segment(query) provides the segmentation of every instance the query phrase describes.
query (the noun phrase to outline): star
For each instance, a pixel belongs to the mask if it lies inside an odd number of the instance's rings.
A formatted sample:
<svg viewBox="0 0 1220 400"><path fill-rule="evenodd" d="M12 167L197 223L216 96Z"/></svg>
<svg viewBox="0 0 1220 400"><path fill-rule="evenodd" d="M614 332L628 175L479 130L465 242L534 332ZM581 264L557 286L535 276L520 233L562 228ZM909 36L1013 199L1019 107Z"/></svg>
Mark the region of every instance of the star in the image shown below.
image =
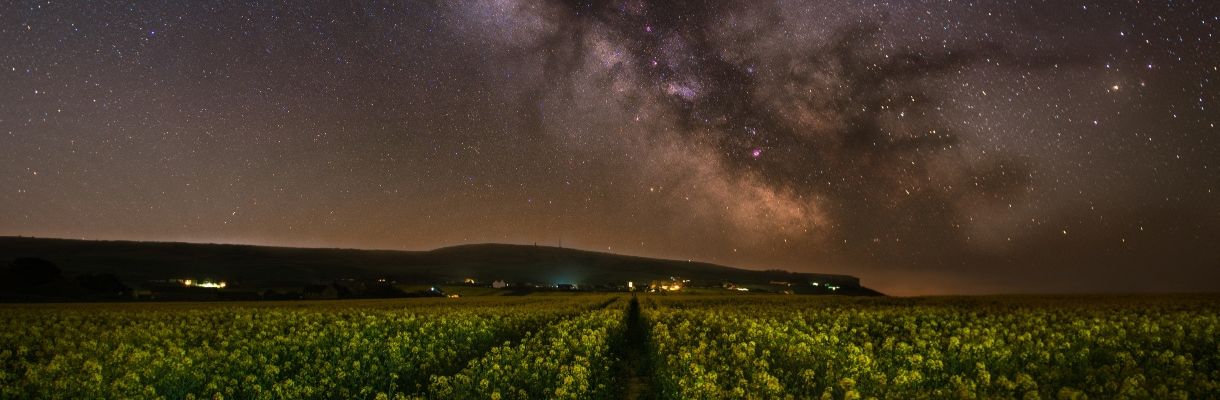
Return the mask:
<svg viewBox="0 0 1220 400"><path fill-rule="evenodd" d="M11 17L10 40L0 40L4 94L0 99L0 184L13 189L0 196L0 235L68 236L101 239L221 241L297 246L428 249L464 242L529 243L561 235L575 246L637 250L643 255L732 262L743 266L866 275L907 290L953 293L975 289L969 282L985 282L1001 291L1035 291L1085 275L1098 277L1057 291L1126 290L1153 272L1165 288L1216 292L1214 252L1207 240L1217 236L1215 162L1220 156L1214 109L1220 52L1212 3L959 2L955 3L743 0L574 2L555 0L488 1L291 4L271 10L244 3L218 8L189 1L137 7L110 2L41 2ZM1132 235L1122 257L1112 255L1115 239ZM1070 225L1072 248L1062 246Z"/></svg>

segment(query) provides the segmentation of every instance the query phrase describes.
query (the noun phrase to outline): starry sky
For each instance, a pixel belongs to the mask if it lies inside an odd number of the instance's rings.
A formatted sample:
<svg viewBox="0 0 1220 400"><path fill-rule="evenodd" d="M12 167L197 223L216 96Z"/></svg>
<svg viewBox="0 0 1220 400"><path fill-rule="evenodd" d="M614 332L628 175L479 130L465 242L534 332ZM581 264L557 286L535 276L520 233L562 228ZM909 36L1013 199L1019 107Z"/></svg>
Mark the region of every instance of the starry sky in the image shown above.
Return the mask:
<svg viewBox="0 0 1220 400"><path fill-rule="evenodd" d="M0 1L0 235L419 250L479 242L533 243L769 269L853 274L880 291L899 295L956 293L1217 291L1220 284L1220 3L1213 1L944 0L940 1L764 0L445 0L284 2L278 1Z"/></svg>

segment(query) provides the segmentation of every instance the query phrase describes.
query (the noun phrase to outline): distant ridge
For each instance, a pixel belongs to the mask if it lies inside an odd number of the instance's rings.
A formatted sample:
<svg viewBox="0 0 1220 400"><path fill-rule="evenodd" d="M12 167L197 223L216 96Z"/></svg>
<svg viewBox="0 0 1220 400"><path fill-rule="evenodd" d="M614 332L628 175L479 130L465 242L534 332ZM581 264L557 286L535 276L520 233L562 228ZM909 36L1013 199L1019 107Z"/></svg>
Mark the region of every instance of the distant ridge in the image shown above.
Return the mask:
<svg viewBox="0 0 1220 400"><path fill-rule="evenodd" d="M855 289L876 293L860 286L856 276L749 270L708 263L650 258L545 246L500 244L472 244L444 247L429 251L367 250L278 247L231 244L205 244L170 242L106 241L19 237L0 237L0 265L8 265L12 260L23 257L45 258L70 274L111 273L128 282L186 278L222 279L252 287L288 287L345 279L392 279L402 282L450 282L470 278L486 282L497 280L543 284L597 284L632 281L640 283L677 277L708 283L766 284L772 282L789 282L795 285L807 285L813 281L833 283L851 291Z"/></svg>

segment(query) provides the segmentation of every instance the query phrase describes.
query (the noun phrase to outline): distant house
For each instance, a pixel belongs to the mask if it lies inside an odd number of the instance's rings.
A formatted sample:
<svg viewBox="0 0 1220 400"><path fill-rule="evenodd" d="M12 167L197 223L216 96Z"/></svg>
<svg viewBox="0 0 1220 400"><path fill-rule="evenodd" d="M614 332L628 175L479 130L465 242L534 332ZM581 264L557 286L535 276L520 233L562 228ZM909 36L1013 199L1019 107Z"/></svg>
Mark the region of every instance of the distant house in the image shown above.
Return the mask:
<svg viewBox="0 0 1220 400"><path fill-rule="evenodd" d="M671 280L654 280L649 283L649 291L655 292L658 291L677 291L682 289L684 282L671 278Z"/></svg>
<svg viewBox="0 0 1220 400"><path fill-rule="evenodd" d="M825 274L809 274L809 281L811 286L832 286L854 288L859 288L860 286L859 278L853 276Z"/></svg>
<svg viewBox="0 0 1220 400"><path fill-rule="evenodd" d="M578 286L574 284L559 284L555 287L560 290L577 290Z"/></svg>
<svg viewBox="0 0 1220 400"><path fill-rule="evenodd" d="M497 280L492 283L492 287L497 289L501 289L506 287L509 285L503 280Z"/></svg>

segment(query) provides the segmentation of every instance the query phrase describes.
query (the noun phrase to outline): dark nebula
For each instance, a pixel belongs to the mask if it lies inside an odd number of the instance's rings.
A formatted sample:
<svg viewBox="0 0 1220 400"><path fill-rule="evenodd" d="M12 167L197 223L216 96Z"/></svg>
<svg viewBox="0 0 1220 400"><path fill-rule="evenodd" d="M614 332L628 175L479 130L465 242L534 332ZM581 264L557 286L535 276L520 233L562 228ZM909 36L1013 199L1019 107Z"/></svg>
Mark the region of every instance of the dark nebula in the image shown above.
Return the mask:
<svg viewBox="0 0 1220 400"><path fill-rule="evenodd" d="M17 3L0 12L0 208L0 234L107 239L170 240L418 250L473 241L554 244L640 255L701 260L748 267L854 274L882 291L896 294L1107 291L1212 291L1220 289L1220 224L1219 123L1220 7L1215 2L1007 1L917 2L679 0L669 1L456 0L452 1L281 3Z"/></svg>

